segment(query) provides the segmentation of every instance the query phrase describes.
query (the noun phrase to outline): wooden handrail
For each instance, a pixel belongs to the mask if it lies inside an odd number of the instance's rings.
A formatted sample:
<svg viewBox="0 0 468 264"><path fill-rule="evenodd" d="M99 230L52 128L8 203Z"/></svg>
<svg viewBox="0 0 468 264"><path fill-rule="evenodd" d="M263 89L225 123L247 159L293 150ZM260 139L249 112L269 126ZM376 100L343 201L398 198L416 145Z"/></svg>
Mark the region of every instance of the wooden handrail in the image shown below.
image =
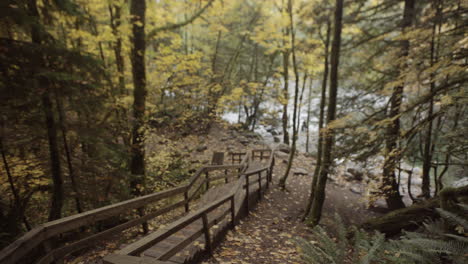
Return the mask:
<svg viewBox="0 0 468 264"><path fill-rule="evenodd" d="M154 202L183 193L187 187L185 186L178 187L168 190L140 197L110 205L78 214L70 216L43 224L36 227L5 248L0 253L0 264L9 264L17 262L28 253L45 241L59 234L73 230L122 213L134 209L139 208L147 204Z"/></svg>
<svg viewBox="0 0 468 264"><path fill-rule="evenodd" d="M0 264L10 264L15 263L25 257L32 251L50 239L60 234L66 233L97 222L147 205L164 199L173 197L180 194L184 194L184 200L174 203L156 211L135 219L126 222L99 233L91 235L87 237L59 248L54 249L48 252L40 259L39 263L49 263L64 257L68 254L81 249L93 242L99 241L113 234L135 226L176 209L185 205L186 211L189 209L188 204L195 196L202 186L211 180L207 178L195 186L194 185L201 176L205 173L218 170L238 169L241 176L248 177L242 174L246 171L252 158L252 156L247 152L239 164L223 165L210 165L199 168L186 184L179 187L135 198L67 217L40 225L36 227L22 236L14 242L0 251ZM222 198L201 209L196 211L197 212L215 208L228 200L233 198L242 186L239 182L229 194ZM255 150L258 151L270 151L270 166L258 169L262 171L271 169L271 163L273 154L273 150ZM192 188L196 190L191 196L187 195ZM173 223L176 223L184 218L183 218Z"/></svg>
<svg viewBox="0 0 468 264"><path fill-rule="evenodd" d="M150 234L135 242L127 246L123 249L117 252L117 254L128 255L135 255L140 253L173 234L182 229L188 225L201 218L202 214L208 213L217 208L217 207L230 199L233 194L230 193L219 199L190 214L176 221L171 224L166 228L162 229Z"/></svg>

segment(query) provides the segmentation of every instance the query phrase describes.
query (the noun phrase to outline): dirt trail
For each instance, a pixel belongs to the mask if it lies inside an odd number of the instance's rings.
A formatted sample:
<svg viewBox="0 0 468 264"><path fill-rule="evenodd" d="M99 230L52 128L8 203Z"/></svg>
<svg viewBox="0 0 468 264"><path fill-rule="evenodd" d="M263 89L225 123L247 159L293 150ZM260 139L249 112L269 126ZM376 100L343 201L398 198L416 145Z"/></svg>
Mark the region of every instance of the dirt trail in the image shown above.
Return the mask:
<svg viewBox="0 0 468 264"><path fill-rule="evenodd" d="M210 264L285 264L303 263L292 239L296 237L311 238L310 229L300 221L304 211L304 206L308 196L311 181L311 177L307 175L301 176L290 176L287 183L288 192L284 192L279 189L277 183L278 178L284 173L285 164L281 159L277 159L277 165L274 172L274 184L264 199L234 230L229 232L225 240L216 248L212 257L203 263ZM324 208L324 213L322 224L333 230L333 216L337 212L341 215L346 224L359 224L367 218L376 214L366 209L360 195L353 193L346 188L342 188L330 181L327 187L327 196ZM292 172L299 167L313 173L312 160L301 155L296 161Z"/></svg>

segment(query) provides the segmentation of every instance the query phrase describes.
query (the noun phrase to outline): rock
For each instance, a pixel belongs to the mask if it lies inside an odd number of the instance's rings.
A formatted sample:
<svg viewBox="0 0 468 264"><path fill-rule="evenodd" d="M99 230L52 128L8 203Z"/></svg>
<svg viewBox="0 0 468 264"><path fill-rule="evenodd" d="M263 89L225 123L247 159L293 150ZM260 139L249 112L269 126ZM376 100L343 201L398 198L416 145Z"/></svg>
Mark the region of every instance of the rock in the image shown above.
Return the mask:
<svg viewBox="0 0 468 264"><path fill-rule="evenodd" d="M276 136L280 134L275 130L272 130L270 131L269 131L271 135Z"/></svg>
<svg viewBox="0 0 468 264"><path fill-rule="evenodd" d="M349 172L345 172L343 175L345 179L345 180L350 181L354 180L354 176L350 173Z"/></svg>
<svg viewBox="0 0 468 264"><path fill-rule="evenodd" d="M280 159L288 159L289 157L290 156L286 153L282 152L275 152L275 156Z"/></svg>
<svg viewBox="0 0 468 264"><path fill-rule="evenodd" d="M229 152L231 152L236 148L232 145L228 145L226 148L226 150Z"/></svg>
<svg viewBox="0 0 468 264"><path fill-rule="evenodd" d="M278 150L281 152L288 153L289 155L290 151L290 147L288 145L284 144L280 144L278 147Z"/></svg>
<svg viewBox="0 0 468 264"><path fill-rule="evenodd" d="M349 190L354 193L358 194L362 194L361 188L360 185L355 184L357 185L352 185Z"/></svg>
<svg viewBox="0 0 468 264"><path fill-rule="evenodd" d="M355 168L349 168L348 167L347 172L352 175L353 179L358 181L362 181L364 174L363 172Z"/></svg>
<svg viewBox="0 0 468 264"><path fill-rule="evenodd" d="M242 139L238 141L243 145L246 146L250 143L250 140L246 139Z"/></svg>
<svg viewBox="0 0 468 264"><path fill-rule="evenodd" d="M453 182L452 185L452 187L458 188L460 187L467 186L468 184L468 177L465 177L463 178Z"/></svg>
<svg viewBox="0 0 468 264"><path fill-rule="evenodd" d="M280 138L276 137L273 137L273 139L275 143L279 143L280 142Z"/></svg>
<svg viewBox="0 0 468 264"><path fill-rule="evenodd" d="M245 136L246 138L255 139L259 139L262 137L257 134L258 133L252 132L248 132L250 133L246 133Z"/></svg>
<svg viewBox="0 0 468 264"><path fill-rule="evenodd" d="M203 152L209 148L205 145L201 145L197 147L196 150L198 152Z"/></svg>
<svg viewBox="0 0 468 264"><path fill-rule="evenodd" d="M295 168L293 171L293 175L301 176L308 175L308 171L306 169L302 168Z"/></svg>

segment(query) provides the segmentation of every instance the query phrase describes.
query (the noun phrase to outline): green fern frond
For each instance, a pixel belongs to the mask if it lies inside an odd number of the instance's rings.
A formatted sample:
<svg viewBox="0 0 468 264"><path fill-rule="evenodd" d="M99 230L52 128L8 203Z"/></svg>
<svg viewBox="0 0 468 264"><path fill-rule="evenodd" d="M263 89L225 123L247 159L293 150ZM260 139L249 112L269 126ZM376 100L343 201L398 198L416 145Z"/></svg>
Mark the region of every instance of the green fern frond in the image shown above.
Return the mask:
<svg viewBox="0 0 468 264"><path fill-rule="evenodd" d="M363 264L369 264L376 256L378 251L383 247L385 240L385 236L381 233L377 232L374 236L372 240L372 247L369 249L368 250L366 255L361 259L360 263Z"/></svg>
<svg viewBox="0 0 468 264"><path fill-rule="evenodd" d="M335 220L337 224L338 237L337 246L336 256L340 259L344 259L345 258L348 246L347 231L345 226L341 218L338 214L335 214Z"/></svg>

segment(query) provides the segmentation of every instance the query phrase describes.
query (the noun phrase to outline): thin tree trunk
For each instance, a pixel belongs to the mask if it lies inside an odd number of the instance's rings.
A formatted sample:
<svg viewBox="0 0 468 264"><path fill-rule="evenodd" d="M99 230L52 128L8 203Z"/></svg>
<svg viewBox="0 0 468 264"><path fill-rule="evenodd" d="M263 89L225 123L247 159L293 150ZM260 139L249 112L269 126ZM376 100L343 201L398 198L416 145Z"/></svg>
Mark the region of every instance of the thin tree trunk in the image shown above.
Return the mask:
<svg viewBox="0 0 468 264"><path fill-rule="evenodd" d="M434 150L435 144L432 143L432 131L433 123L431 119L428 124L427 131L424 146L423 165L422 182L421 190L422 188L422 196L427 199L431 197L430 190L430 172L432 159L432 155ZM439 1L435 1L436 17L437 18L434 22L432 27L430 62L431 68L438 60L438 49L437 27L440 19L440 15L441 11L440 8ZM430 97L428 112L428 117L431 117L433 115L434 107L434 97ZM433 94L435 87L434 75L435 74L431 73L430 78L431 78L430 87L431 94ZM438 175L434 175L435 180ZM435 184L436 191L438 186ZM434 181L437 183L437 180Z"/></svg>
<svg viewBox="0 0 468 264"><path fill-rule="evenodd" d="M19 194L15 186L13 178L11 174L11 173L4 148L3 141L3 136L0 136L0 150L2 157L3 162L5 171L6 171L7 176L10 187L11 190L13 195L16 206L18 206L20 205L20 201Z"/></svg>
<svg viewBox="0 0 468 264"><path fill-rule="evenodd" d="M283 136L283 143L289 145L290 140L289 142L288 119L288 109L289 93L288 89L289 85L289 58L290 52L289 50L285 50L282 52L283 56L283 77L284 81L283 94L283 98L284 102L282 102L283 106L282 120ZM289 28L287 28L283 30L283 45L285 48L287 43L286 39L289 35Z"/></svg>
<svg viewBox="0 0 468 264"><path fill-rule="evenodd" d="M310 117L311 107L312 95L313 81L311 78L308 94L308 103L307 108L306 127L306 150L305 148L306 153L309 153L310 135Z"/></svg>
<svg viewBox="0 0 468 264"><path fill-rule="evenodd" d="M400 194L398 185L396 181L395 170L397 164L400 158L400 151L398 147L398 142L400 131L400 121L399 117L401 104L403 95L403 86L400 85L394 88L390 101L390 109L388 118L392 120L391 124L387 127L386 136L385 159L383 167L383 186L382 188L386 197L386 202L389 209L393 210L406 207ZM415 0L405 0L402 30L404 33L411 25L414 14L415 4ZM409 41L405 39L402 43L401 53L400 58L404 58L408 56L409 52ZM403 64L400 68L401 69L407 68Z"/></svg>
<svg viewBox="0 0 468 264"><path fill-rule="evenodd" d="M331 22L329 19L327 22L327 29L325 42L324 65L324 69L322 83L321 93L320 108L318 129L317 152L316 164L312 181L311 185L311 189L304 216L304 220L310 214L310 210L312 206L313 201L318 180L320 169L322 164L323 144L323 137L322 130L325 118L326 93L328 77L329 65L328 58L329 60L329 49L331 33Z"/></svg>
<svg viewBox="0 0 468 264"><path fill-rule="evenodd" d="M301 116L303 98L304 93L308 76L307 72L303 77L303 81L302 86L298 103L298 108L297 121L296 123L297 127L296 129L299 135L300 125L301 125L300 122L301 119L300 114Z"/></svg>
<svg viewBox="0 0 468 264"><path fill-rule="evenodd" d="M74 193L75 204L77 212L80 213L83 211L81 206L80 195L76 181L73 167L72 162L71 152L69 147L67 138L66 133L67 135L67 129L65 123L64 117L65 115L59 96L56 91L55 96L58 113L58 118L60 129L62 133L62 137L64 149L66 156L67 163L71 184L72 189Z"/></svg>
<svg viewBox="0 0 468 264"><path fill-rule="evenodd" d="M134 97L133 112L134 120L132 132L132 149L131 162L130 166L132 177L130 184L134 196L138 196L142 195L142 188L144 184L145 170L144 127L145 120L146 86L145 51L146 50L145 37L145 20L146 4L145 0L131 0L130 13L132 17L132 31L133 35L132 42L131 59L133 79L134 89ZM144 223L143 228L146 234L148 231L148 226ZM139 211L140 215L144 214L144 208Z"/></svg>
<svg viewBox="0 0 468 264"><path fill-rule="evenodd" d="M109 5L110 19L111 19L110 23L114 37L116 37L116 40L113 46L114 54L117 68L119 84L119 94L124 95L126 94L125 83L125 68L124 59L122 55L122 38L119 32L119 28L121 24L121 7L118 5Z"/></svg>
<svg viewBox="0 0 468 264"><path fill-rule="evenodd" d="M327 118L327 126L329 126L331 122L335 120L336 114L336 104L338 84L338 73L340 50L341 36L343 9L343 0L336 0L335 15L335 21L333 39L331 54L331 64L330 81L329 98ZM325 198L325 191L328 174L333 162L332 152L334 143L334 129L329 127L328 127L325 135L324 135L323 158L323 163L321 167L313 200L311 211L309 215L309 220L312 225L317 225L321 218L322 209Z"/></svg>
<svg viewBox="0 0 468 264"><path fill-rule="evenodd" d="M286 189L286 182L290 172L296 150L297 135L298 133L296 124L297 120L299 89L299 75L297 63L296 59L295 44L295 38L294 25L292 5L292 0L288 0L288 10L290 21L291 42L292 54L293 67L295 75L295 90L294 99L293 122L293 131L292 144L289 156L287 167L284 176L280 179L279 184L280 188L284 190Z"/></svg>

